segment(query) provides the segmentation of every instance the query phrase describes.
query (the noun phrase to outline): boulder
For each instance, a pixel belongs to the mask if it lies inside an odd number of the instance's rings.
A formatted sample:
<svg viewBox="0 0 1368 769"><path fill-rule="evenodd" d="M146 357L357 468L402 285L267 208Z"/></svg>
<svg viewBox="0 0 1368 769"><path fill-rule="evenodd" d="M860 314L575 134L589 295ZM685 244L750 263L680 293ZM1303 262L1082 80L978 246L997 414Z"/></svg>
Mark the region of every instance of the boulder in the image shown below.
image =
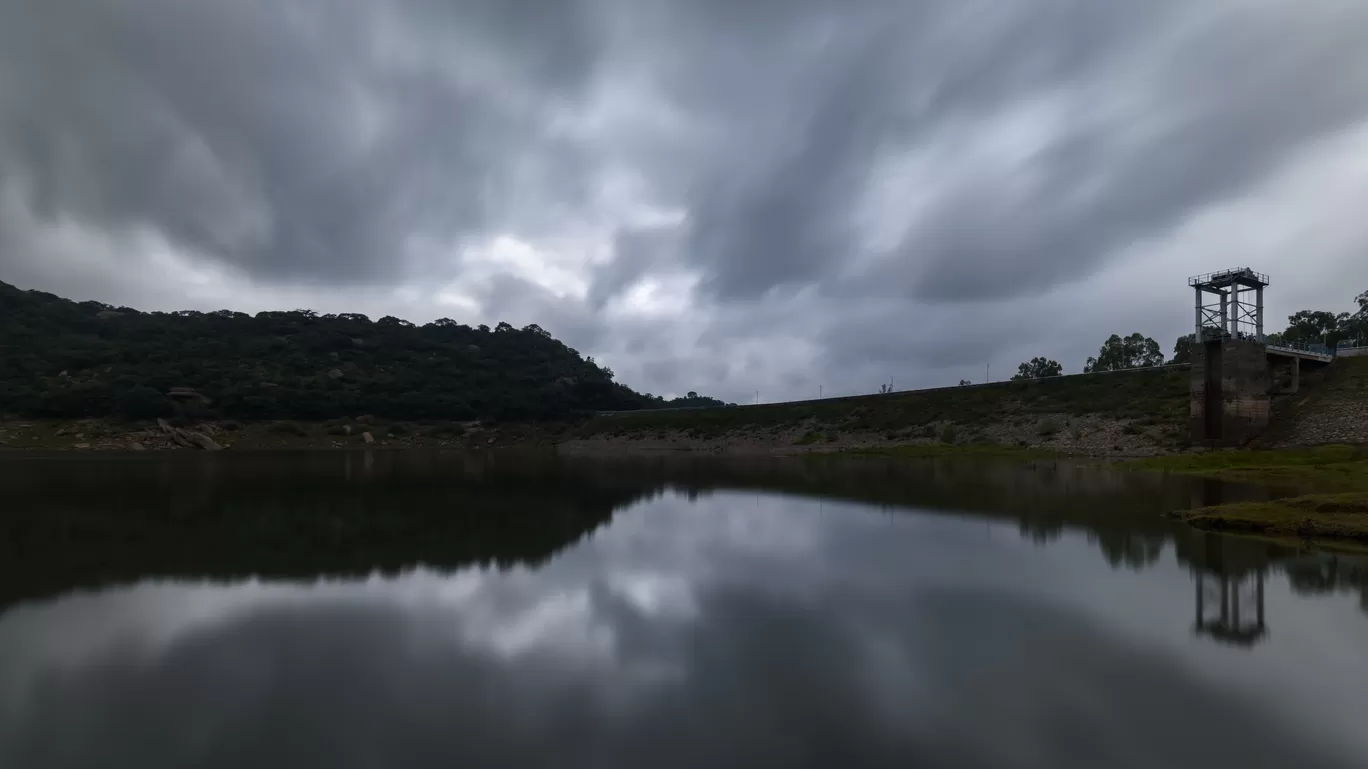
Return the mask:
<svg viewBox="0 0 1368 769"><path fill-rule="evenodd" d="M367 444L374 444L374 438L370 432L363 432L362 437L363 441Z"/></svg>
<svg viewBox="0 0 1368 769"><path fill-rule="evenodd" d="M208 436L203 434L186 430L179 430L177 433L190 443L192 447L208 451L214 451L221 450L221 446Z"/></svg>
<svg viewBox="0 0 1368 769"><path fill-rule="evenodd" d="M137 442L132 442L128 445L128 449L134 451L145 451L146 447L142 444Z"/></svg>
<svg viewBox="0 0 1368 769"><path fill-rule="evenodd" d="M164 419L159 418L157 422L159 427L171 440L173 444L182 447L213 451L222 449L211 437L200 433L170 426Z"/></svg>
<svg viewBox="0 0 1368 769"><path fill-rule="evenodd" d="M369 415L357 416L354 421L358 424L365 425L371 425L374 421L374 417Z"/></svg>
<svg viewBox="0 0 1368 769"><path fill-rule="evenodd" d="M78 449L90 449L91 447L89 443L77 443L73 444L73 448Z"/></svg>
<svg viewBox="0 0 1368 769"><path fill-rule="evenodd" d="M342 371L335 368L328 371L327 374L328 377L333 380L337 380L342 379L344 375Z"/></svg>
<svg viewBox="0 0 1368 769"><path fill-rule="evenodd" d="M210 404L212 401L192 388L182 387L171 387L165 395L169 398L184 401L198 401L206 405Z"/></svg>

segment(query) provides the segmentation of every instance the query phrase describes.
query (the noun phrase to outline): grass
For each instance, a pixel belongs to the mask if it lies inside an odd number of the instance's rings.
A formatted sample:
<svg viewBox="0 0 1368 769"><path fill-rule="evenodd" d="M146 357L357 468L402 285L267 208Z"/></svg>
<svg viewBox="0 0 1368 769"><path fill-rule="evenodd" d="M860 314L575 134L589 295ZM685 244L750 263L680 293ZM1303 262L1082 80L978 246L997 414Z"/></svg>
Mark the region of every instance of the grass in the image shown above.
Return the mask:
<svg viewBox="0 0 1368 769"><path fill-rule="evenodd" d="M1140 459L1121 463L1125 468L1216 478L1267 485L1290 486L1326 492L1368 491L1368 446L1329 445L1309 448L1265 451L1231 450Z"/></svg>
<svg viewBox="0 0 1368 769"><path fill-rule="evenodd" d="M1368 542L1368 491L1334 494L1320 494L1263 502L1243 502L1198 509L1178 514L1185 520L1196 527L1210 530L1257 534L1265 536L1317 540L1347 540Z"/></svg>
<svg viewBox="0 0 1368 769"><path fill-rule="evenodd" d="M1182 366L1102 374L1070 376L1028 382L1014 381L971 387L956 387L800 403L756 405L682 411L627 413L594 418L578 430L585 437L619 431L636 432L701 429L717 435L748 428L766 428L810 423L819 432L877 433L949 422L965 427L1000 423L1013 418L1039 419L1056 414L1075 416L1095 415L1120 420L1153 420L1153 424L1180 424L1186 419L1189 395L1188 370Z"/></svg>
<svg viewBox="0 0 1368 769"><path fill-rule="evenodd" d="M1054 459L1061 455L1054 451L1013 446L990 444L958 445L944 444L922 444L891 447L876 447L853 449L836 453L842 455L885 456L903 458L931 458L951 456L958 457L983 457L1025 459Z"/></svg>

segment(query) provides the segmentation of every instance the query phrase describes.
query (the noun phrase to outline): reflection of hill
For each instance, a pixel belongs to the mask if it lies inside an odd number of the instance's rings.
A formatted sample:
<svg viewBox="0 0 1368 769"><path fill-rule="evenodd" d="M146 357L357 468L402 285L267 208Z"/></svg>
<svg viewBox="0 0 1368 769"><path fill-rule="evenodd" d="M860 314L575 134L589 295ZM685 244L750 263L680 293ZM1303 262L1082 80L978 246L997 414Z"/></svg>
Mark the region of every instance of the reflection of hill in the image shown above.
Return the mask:
<svg viewBox="0 0 1368 769"><path fill-rule="evenodd" d="M623 488L581 482L557 462L505 461L493 454L475 455L372 453L135 456L84 461L32 458L0 464L0 481L6 490L6 510L0 517L0 607L18 598L143 577L246 577L306 578L394 570L420 563L451 568L474 564L507 565L542 561L609 520L614 509L628 505L647 491L647 487Z"/></svg>
<svg viewBox="0 0 1368 769"><path fill-rule="evenodd" d="M1122 471L1064 461L917 460L865 458L727 458L669 455L583 461L585 474L633 478L693 494L725 489L778 491L891 506L953 512L1016 522L1023 535L1042 542L1055 539L1068 527L1084 530L1113 566L1143 567L1157 559L1166 541L1173 541L1180 562L1200 569L1245 568L1246 562L1264 566L1297 551L1259 541L1207 536L1163 515L1173 510L1262 496L1261 490L1208 480Z"/></svg>
<svg viewBox="0 0 1368 769"><path fill-rule="evenodd" d="M436 567L540 562L608 521L615 510L672 489L691 497L725 489L782 492L933 512L947 511L1016 523L1024 537L1048 542L1069 527L1084 531L1114 567L1142 568L1155 562L1170 541L1179 562L1198 572L1238 579L1284 562L1297 589L1354 589L1368 596L1366 570L1342 558L1331 564L1290 547L1199 532L1163 516L1169 510L1256 496L1257 491L1211 481L1118 471L1063 462L919 461L873 459L717 457L673 454L591 459L494 452L471 455L417 452L301 453L182 455L44 459L30 455L0 465L0 481L7 490L7 509L0 520L0 606L16 598L141 577L214 576L316 577L393 570L420 563Z"/></svg>

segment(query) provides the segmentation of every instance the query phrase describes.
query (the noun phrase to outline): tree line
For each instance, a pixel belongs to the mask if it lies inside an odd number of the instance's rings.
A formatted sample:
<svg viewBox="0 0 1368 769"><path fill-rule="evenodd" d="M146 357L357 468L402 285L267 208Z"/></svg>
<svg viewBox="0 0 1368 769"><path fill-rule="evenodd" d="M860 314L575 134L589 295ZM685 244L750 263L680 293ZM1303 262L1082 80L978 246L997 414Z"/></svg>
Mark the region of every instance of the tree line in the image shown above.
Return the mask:
<svg viewBox="0 0 1368 769"><path fill-rule="evenodd" d="M1357 311L1345 312L1302 310L1289 316L1286 330L1265 335L1269 344L1291 343L1320 344L1333 348L1342 343L1368 345L1368 290L1355 297ZM1113 334L1103 343L1097 356L1088 357L1083 369L1084 373L1122 370L1172 364L1191 363L1194 334L1181 335L1174 344L1173 357L1166 361L1159 345L1156 341L1137 332L1125 337ZM1063 375L1063 367L1059 362L1045 357L1036 357L1020 364L1013 380L1041 379ZM962 386L970 383L966 380L960 380Z"/></svg>
<svg viewBox="0 0 1368 769"><path fill-rule="evenodd" d="M693 393L673 399L637 392L614 380L614 372L557 340L539 326L468 326L446 318L421 326L389 315L376 321L359 314L320 314L310 310L248 314L232 311L151 313L95 302L75 302L42 292L23 291L0 281L0 414L61 418L120 416L137 420L159 417L316 420L364 414L403 420L563 420L596 411L727 404Z"/></svg>

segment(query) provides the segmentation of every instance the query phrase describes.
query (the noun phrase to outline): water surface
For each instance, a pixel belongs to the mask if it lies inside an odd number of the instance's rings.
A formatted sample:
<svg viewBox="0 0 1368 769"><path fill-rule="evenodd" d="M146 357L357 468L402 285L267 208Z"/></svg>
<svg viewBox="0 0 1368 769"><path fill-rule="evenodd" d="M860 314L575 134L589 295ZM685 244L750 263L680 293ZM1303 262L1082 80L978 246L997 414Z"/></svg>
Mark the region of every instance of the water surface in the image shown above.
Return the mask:
<svg viewBox="0 0 1368 769"><path fill-rule="evenodd" d="M1368 567L1358 558L1195 532L1161 517L1163 511L1259 493L1223 485L1051 463L734 460L665 457L602 461L494 453L478 455L373 453L0 458L9 503L0 522L0 767L700 767L723 766L1123 767L1363 767L1368 759Z"/></svg>

